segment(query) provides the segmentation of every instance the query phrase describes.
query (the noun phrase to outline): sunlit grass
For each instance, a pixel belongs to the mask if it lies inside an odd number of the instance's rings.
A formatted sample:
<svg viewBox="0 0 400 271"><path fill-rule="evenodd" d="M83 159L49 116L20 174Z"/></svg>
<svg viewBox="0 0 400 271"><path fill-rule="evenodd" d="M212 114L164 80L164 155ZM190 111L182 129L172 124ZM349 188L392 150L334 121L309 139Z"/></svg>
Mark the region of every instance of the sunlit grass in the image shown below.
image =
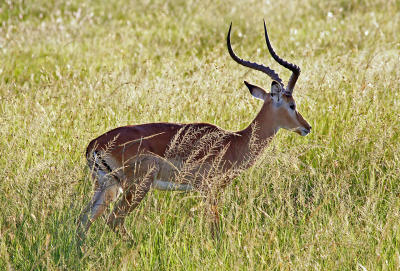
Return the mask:
<svg viewBox="0 0 400 271"><path fill-rule="evenodd" d="M101 270L106 269L219 270L314 270L396 270L400 268L400 185L400 130L400 45L398 35L400 27L400 5L398 1L220 1L80 1L6 1L0 3L0 204L0 269L30 270L39 269ZM84 151L89 141L110 129L123 125L150 122L210 122L229 130L243 129L254 117L262 104L250 96L242 82L246 80L269 89L270 78L239 66L230 59L225 46L225 37L229 24L233 22L232 46L241 57L271 65L286 81L290 74L273 62L267 52L263 37L262 21L264 17L269 28L271 41L279 55L301 66L302 72L294 93L300 111L314 128L306 138L281 130L257 166L244 173L226 189L221 207L223 233L219 241L212 240L197 194L151 192L127 220L127 225L135 239L135 244L122 241L99 220L91 228L82 258L76 253L75 222L82 208L90 199L92 186L85 165Z"/></svg>

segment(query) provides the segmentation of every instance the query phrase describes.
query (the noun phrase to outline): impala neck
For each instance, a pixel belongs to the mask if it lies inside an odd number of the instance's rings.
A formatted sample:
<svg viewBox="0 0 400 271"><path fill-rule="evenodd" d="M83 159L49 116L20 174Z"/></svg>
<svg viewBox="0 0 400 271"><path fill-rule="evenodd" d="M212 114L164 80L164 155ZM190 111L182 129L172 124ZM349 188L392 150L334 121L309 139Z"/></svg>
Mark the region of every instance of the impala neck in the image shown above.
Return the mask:
<svg viewBox="0 0 400 271"><path fill-rule="evenodd" d="M280 128L277 123L274 110L272 104L272 102L269 98L263 105L261 109L255 118L248 127L236 133L241 136L237 139L242 142L236 146L242 146L243 150L239 150L244 154L251 151L250 141L253 140L257 147L257 153L255 154L260 154L279 129Z"/></svg>

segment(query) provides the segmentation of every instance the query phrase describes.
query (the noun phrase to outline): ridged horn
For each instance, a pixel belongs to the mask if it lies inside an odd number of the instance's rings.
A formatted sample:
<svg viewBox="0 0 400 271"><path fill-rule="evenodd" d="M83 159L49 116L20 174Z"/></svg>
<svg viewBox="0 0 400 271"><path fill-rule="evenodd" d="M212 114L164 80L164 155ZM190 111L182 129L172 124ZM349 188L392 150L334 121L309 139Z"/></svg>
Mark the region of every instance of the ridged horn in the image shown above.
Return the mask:
<svg viewBox="0 0 400 271"><path fill-rule="evenodd" d="M227 43L228 51L233 60L242 65L246 67L260 71L266 74L274 80L281 84L283 84L281 79L277 73L273 70L266 66L244 60L240 58L234 53L232 49L230 39L230 35L232 26L231 22L229 29L227 37Z"/></svg>
<svg viewBox="0 0 400 271"><path fill-rule="evenodd" d="M277 55L273 49L269 40L269 39L265 22L265 19L264 21L264 25L265 37L268 49L271 55L279 64L292 71L292 74L288 82L286 90L287 92L292 93L297 80L299 76L301 71L299 67L296 65L288 62L284 60Z"/></svg>

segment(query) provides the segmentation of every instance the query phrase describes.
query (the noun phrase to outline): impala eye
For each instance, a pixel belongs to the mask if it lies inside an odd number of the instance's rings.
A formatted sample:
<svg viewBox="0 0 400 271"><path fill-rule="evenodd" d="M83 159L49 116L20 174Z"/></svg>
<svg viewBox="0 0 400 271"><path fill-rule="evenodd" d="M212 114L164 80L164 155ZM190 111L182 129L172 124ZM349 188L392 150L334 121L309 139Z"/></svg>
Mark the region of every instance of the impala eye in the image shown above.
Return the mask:
<svg viewBox="0 0 400 271"><path fill-rule="evenodd" d="M289 106L291 107L290 108L293 110L295 110L295 105L293 104Z"/></svg>

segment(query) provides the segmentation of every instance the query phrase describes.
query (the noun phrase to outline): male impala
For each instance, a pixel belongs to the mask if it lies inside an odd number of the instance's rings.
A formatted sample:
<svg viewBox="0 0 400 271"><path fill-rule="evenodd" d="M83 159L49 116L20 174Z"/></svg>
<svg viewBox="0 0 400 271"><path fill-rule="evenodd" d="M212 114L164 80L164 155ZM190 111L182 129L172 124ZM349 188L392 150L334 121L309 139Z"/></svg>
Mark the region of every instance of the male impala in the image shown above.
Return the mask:
<svg viewBox="0 0 400 271"><path fill-rule="evenodd" d="M271 92L267 93L260 87L244 82L253 96L264 102L260 112L248 127L238 132L230 132L208 123L177 124L173 123L153 123L121 127L112 130L91 141L87 148L86 155L95 183L95 190L93 198L81 215L78 230L78 236L83 239L92 222L101 215L111 202L115 201L122 192L123 195L108 217L107 223L113 230L120 229L124 233L123 223L126 216L139 204L151 187L162 190L199 191L210 201L215 226L218 221L217 204L217 195L240 171L249 167L280 128L290 130L304 136L310 133L311 127L297 110L292 94L296 82L300 73L300 68L280 58L274 51L270 43L264 21L265 40L270 54L279 64L292 71L286 89L277 73L268 67L240 59L232 50L230 42L231 24L227 36L227 45L230 56L239 64L262 72L272 78Z"/></svg>

